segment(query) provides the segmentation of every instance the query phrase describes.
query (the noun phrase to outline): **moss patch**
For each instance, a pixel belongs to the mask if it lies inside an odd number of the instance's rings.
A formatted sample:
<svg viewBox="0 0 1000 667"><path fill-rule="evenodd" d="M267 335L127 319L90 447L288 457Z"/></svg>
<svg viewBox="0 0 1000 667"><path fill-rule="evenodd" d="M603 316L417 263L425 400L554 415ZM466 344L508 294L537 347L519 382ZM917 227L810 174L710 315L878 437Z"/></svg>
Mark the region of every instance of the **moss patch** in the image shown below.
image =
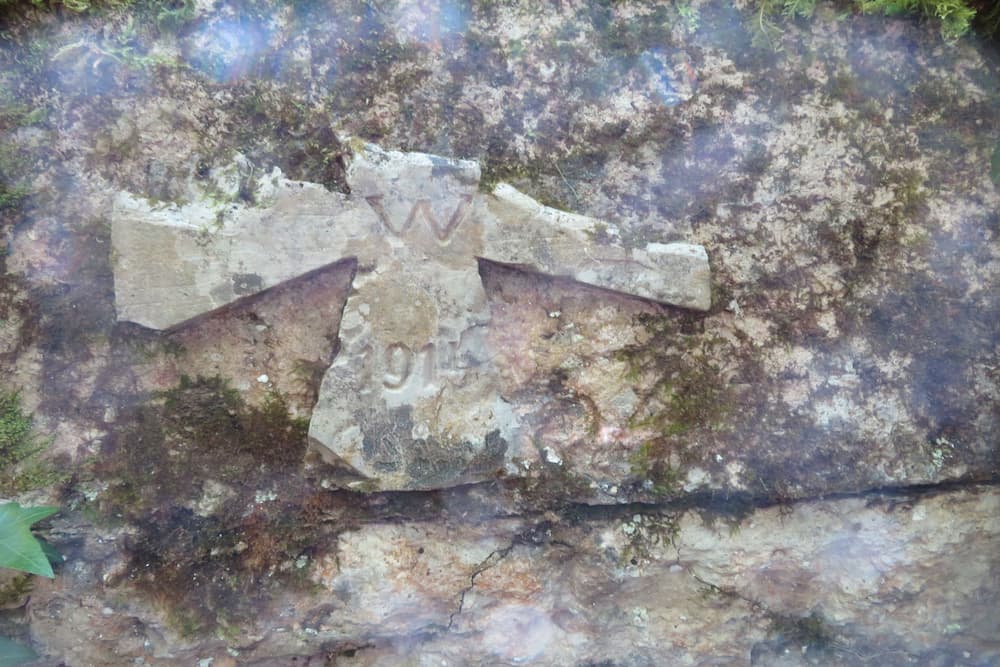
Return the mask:
<svg viewBox="0 0 1000 667"><path fill-rule="evenodd" d="M895 16L911 14L939 23L942 37L948 41L955 41L969 31L977 14L976 3L963 0L853 0L852 8L856 13ZM778 48L778 40L783 29L779 24L783 20L812 16L816 8L816 0L758 0L751 30L765 41ZM996 12L983 11L983 19L975 24L990 35L990 16Z"/></svg>
<svg viewBox="0 0 1000 667"><path fill-rule="evenodd" d="M682 477L680 464L692 462L689 444L695 435L709 433L724 426L733 401L719 368L711 359L718 358L715 342L698 332L699 324L696 316L669 317L643 314L637 319L648 331L645 341L619 350L616 356L627 364L627 379L636 387L641 399L631 421L632 428L653 431L656 435L645 442L631 457L631 473L642 487L658 495L668 495L678 491Z"/></svg>
<svg viewBox="0 0 1000 667"><path fill-rule="evenodd" d="M32 574L17 574L0 585L0 609L4 609L25 603L27 594L31 591L33 581Z"/></svg>
<svg viewBox="0 0 1000 667"><path fill-rule="evenodd" d="M622 525L622 530L627 539L626 544L621 557L622 565L637 565L643 561L648 561L653 559L657 550L669 545L676 547L675 542L679 532L678 518L670 514L636 514L629 520L625 521Z"/></svg>
<svg viewBox="0 0 1000 667"><path fill-rule="evenodd" d="M630 473L653 493L658 496L667 496L679 492L682 480L681 470L671 464L669 458L670 450L669 443L663 439L645 441L630 458Z"/></svg>
<svg viewBox="0 0 1000 667"><path fill-rule="evenodd" d="M5 143L0 143L0 214L8 210L16 209L28 195L30 191L23 178L24 160L16 149Z"/></svg>
<svg viewBox="0 0 1000 667"><path fill-rule="evenodd" d="M328 115L319 109L309 108L291 93L269 83L252 81L235 86L227 110L243 121L230 132L219 135L222 144L244 153L254 164L280 167L288 178L321 183L332 191L349 192L346 182L346 160L350 154L350 146L341 143L330 125ZM219 154L219 166L228 161L229 156L224 148L210 146L210 151Z"/></svg>
<svg viewBox="0 0 1000 667"><path fill-rule="evenodd" d="M50 440L37 434L33 426L33 417L23 411L19 392L0 392L0 495L12 495L54 484L64 477L51 462L43 459L41 455L50 444Z"/></svg>
<svg viewBox="0 0 1000 667"><path fill-rule="evenodd" d="M325 492L311 490L298 476L306 445L307 422L290 417L282 397L274 396L261 408L249 407L221 378L184 378L177 387L159 394L119 420L123 426L110 437L95 473L111 483L98 501L104 516L131 524L136 530L127 547L131 560L130 580L166 609L177 631L188 636L247 621L277 591L302 579L296 575L307 562L312 549L319 546L315 531Z"/></svg>
<svg viewBox="0 0 1000 667"><path fill-rule="evenodd" d="M804 617L799 617L772 612L768 612L770 624L769 633L777 639L783 646L801 653L822 653L833 647L836 636L832 628L824 618L816 612Z"/></svg>

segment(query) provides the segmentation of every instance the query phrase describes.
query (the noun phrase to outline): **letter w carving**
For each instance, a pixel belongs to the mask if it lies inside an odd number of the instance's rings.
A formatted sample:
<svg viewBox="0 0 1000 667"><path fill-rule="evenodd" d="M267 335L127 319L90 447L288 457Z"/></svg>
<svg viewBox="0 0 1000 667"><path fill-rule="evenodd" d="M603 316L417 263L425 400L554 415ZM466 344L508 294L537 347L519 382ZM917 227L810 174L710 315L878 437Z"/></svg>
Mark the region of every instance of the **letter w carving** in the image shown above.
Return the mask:
<svg viewBox="0 0 1000 667"><path fill-rule="evenodd" d="M364 198L377 214L387 229L397 236L402 236L413 224L418 215L422 215L432 229L439 241L447 242L456 229L464 219L467 209L472 199L471 195L461 196L454 211L444 226L441 225L431 207L430 199L419 199L413 206L404 223L398 228L394 226L382 203L383 195L373 195Z"/></svg>

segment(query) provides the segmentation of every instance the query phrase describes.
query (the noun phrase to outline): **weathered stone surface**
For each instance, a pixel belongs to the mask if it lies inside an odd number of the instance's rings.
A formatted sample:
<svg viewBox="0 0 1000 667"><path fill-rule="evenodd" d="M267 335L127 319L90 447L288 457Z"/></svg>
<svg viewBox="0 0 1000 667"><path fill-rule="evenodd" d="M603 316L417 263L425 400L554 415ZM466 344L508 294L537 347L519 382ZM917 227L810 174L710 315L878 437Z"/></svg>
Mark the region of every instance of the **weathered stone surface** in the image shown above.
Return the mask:
<svg viewBox="0 0 1000 667"><path fill-rule="evenodd" d="M119 321L131 321L155 329L167 329L307 273L357 254L357 247L369 242L377 222L364 202L359 203L314 184L288 182L276 171L254 194L271 205L263 207L241 205L217 206L209 202L190 204L181 208L165 204L155 205L123 192L116 198L112 218L112 240L116 294L115 307Z"/></svg>
<svg viewBox="0 0 1000 667"><path fill-rule="evenodd" d="M352 657L338 656L337 664L362 665L502 664L737 665L994 664L1000 657L995 638L1000 630L995 610L1000 601L997 560L981 556L1000 551L1000 497L995 488L979 488L933 496L852 498L761 509L738 521L715 519L693 510L677 514L640 509L568 520L552 514L530 518L373 523L341 533L336 549L314 554L305 569L317 592L284 600L274 618L243 625L226 639L194 643L175 636L158 611L143 604L141 597L119 596L109 603L68 604L96 579L112 582L122 566L110 554L113 542L82 535L89 562L37 587L30 606L33 631L71 664L107 665L140 659L164 665L192 664L199 659L236 655L241 664L312 656L353 648ZM77 642L81 633L101 641ZM454 506L456 516L475 507Z"/></svg>
<svg viewBox="0 0 1000 667"><path fill-rule="evenodd" d="M504 468L518 472L509 460L520 457L519 419L498 392L485 334L490 315L477 266L478 257L508 263L606 288L701 310L710 307L710 277L705 249L682 243L649 243L639 249L624 248L614 227L594 219L553 210L501 183L490 196L478 192L480 173L476 162L384 151L369 145L358 153L347 172L350 195L330 193L320 186L285 180L278 171L264 178L253 195L258 205L213 206L203 201L181 207L153 206L123 192L117 199L111 221L118 319L164 330L346 258L356 261L357 270L341 323L341 349L323 380L310 427L310 437L331 462L345 464L374 489L438 488L487 478Z"/></svg>
<svg viewBox="0 0 1000 667"><path fill-rule="evenodd" d="M711 656L728 664L768 663L788 649L806 663L860 664L879 655L881 664L906 664L941 651L958 657L965 650L969 664L986 664L1000 657L992 641L1000 627L988 608L997 601L996 565L981 561L967 568L971 556L1000 546L1000 495L986 491L912 501L885 500L878 504L859 499L804 504L792 510L774 508L756 513L736 525L707 525L695 511L676 516L635 515L573 527L556 523L502 522L469 528L430 526L371 526L342 541L337 575L319 575L322 584L347 596L344 606L359 610L349 633L400 646L419 641L421 655L473 662L496 660L551 665L611 662L615 664L704 664ZM316 629L336 636L342 613L332 612ZM811 636L804 622L812 616L818 621ZM442 633L430 641L418 639L426 634ZM443 553L431 545L450 544Z"/></svg>
<svg viewBox="0 0 1000 667"><path fill-rule="evenodd" d="M846 12L837 3L817 2L814 17L768 22L757 3L719 0L537 3L440 1L279 3L254 0L157 9L149 3L97 3L81 14L7 2L0 51L0 370L6 389L18 389L63 477L18 499L23 504L59 504L63 512L36 529L67 558L52 581L36 581L24 608L5 610L0 633L34 645L47 667L146 665L555 664L616 667L647 665L991 665L997 663L996 489L1000 424L996 323L1000 320L1000 193L989 169L1000 131L998 55L976 38L943 44L934 21ZM347 149L336 136L357 136L400 150L476 158L486 184L504 180L539 202L617 224L585 236L598 246L618 240L634 252L679 240L703 245L711 258L713 297L709 312L676 309L485 260L479 264L490 323L483 329L497 388L527 436L508 447L518 478L426 492L360 494L330 489L344 481L302 454L306 418L333 357L357 265L352 259L268 289L259 273L234 267L230 305L163 334L115 320L111 212L121 191L154 208L204 207L208 232L274 205L273 166L338 207L348 200ZM697 516L721 507L731 516L706 529ZM554 256L529 259L537 270L557 270ZM406 233L435 231L419 216ZM440 203L439 230L455 209Z"/></svg>

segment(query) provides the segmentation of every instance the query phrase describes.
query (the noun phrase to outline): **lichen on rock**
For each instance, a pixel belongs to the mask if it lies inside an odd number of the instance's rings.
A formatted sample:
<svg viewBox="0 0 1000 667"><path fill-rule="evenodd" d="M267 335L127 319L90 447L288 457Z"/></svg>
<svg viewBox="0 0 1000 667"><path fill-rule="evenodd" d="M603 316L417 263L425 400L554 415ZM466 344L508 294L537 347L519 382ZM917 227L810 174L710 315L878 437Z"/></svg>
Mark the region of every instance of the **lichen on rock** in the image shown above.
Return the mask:
<svg viewBox="0 0 1000 667"><path fill-rule="evenodd" d="M714 1L538 4L476 1L141 3L5 3L0 64L0 373L47 446L37 455L66 473L16 497L64 509L38 531L67 558L52 581L10 582L6 629L54 664L403 664L415 659L460 664L991 664L996 662L997 412L998 63L994 49L974 35L943 42L938 21L867 13L829 2L761 29L764 3ZM684 286L663 261L703 247L711 286L677 308Z"/></svg>

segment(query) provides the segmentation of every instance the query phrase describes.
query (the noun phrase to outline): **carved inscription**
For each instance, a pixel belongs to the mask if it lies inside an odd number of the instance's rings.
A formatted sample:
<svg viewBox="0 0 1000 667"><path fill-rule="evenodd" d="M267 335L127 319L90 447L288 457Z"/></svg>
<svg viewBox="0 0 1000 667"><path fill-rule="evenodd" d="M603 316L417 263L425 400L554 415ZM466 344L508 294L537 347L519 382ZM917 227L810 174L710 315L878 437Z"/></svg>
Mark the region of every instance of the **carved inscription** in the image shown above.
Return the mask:
<svg viewBox="0 0 1000 667"><path fill-rule="evenodd" d="M413 360L413 353L407 346L401 343L395 343L388 346L385 352L385 364L387 371L383 379L383 384L387 389L396 390L401 389L410 377Z"/></svg>
<svg viewBox="0 0 1000 667"><path fill-rule="evenodd" d="M450 341L443 344L428 343L415 352L403 343L394 343L387 346L383 352L384 367L383 386L388 390L401 390L412 381L418 383L419 388L430 388L440 376L460 372L469 365L468 360L463 361L459 354L459 342Z"/></svg>
<svg viewBox="0 0 1000 667"><path fill-rule="evenodd" d="M269 177L265 204L226 206L224 225L215 230L211 207L200 201L178 208L153 207L143 198L121 192L112 211L112 244L117 317L157 329L169 329L280 286L283 291L349 257L355 266L351 292L341 308L340 346L322 382L308 433L325 460L350 467L381 490L431 489L488 477L504 462L504 447L532 425L500 395L501 379L494 364L495 344L487 335L492 310L479 274L479 259L570 277L604 288L706 310L710 305L709 265L703 247L649 242L642 247L626 248L599 221L549 209L510 186L496 183L489 194L479 190L481 171L476 162L389 151L368 144L356 151L346 171L348 194L333 193L318 185Z"/></svg>
<svg viewBox="0 0 1000 667"><path fill-rule="evenodd" d="M422 217L434 233L437 239L443 243L447 243L459 225L463 222L472 199L472 195L466 195L461 197L453 213L443 225L434 213L429 199L420 199L413 205L408 216L401 226L394 225L382 203L383 195L373 195L365 198L368 203L377 214L388 231L400 237L410 229L418 217Z"/></svg>

